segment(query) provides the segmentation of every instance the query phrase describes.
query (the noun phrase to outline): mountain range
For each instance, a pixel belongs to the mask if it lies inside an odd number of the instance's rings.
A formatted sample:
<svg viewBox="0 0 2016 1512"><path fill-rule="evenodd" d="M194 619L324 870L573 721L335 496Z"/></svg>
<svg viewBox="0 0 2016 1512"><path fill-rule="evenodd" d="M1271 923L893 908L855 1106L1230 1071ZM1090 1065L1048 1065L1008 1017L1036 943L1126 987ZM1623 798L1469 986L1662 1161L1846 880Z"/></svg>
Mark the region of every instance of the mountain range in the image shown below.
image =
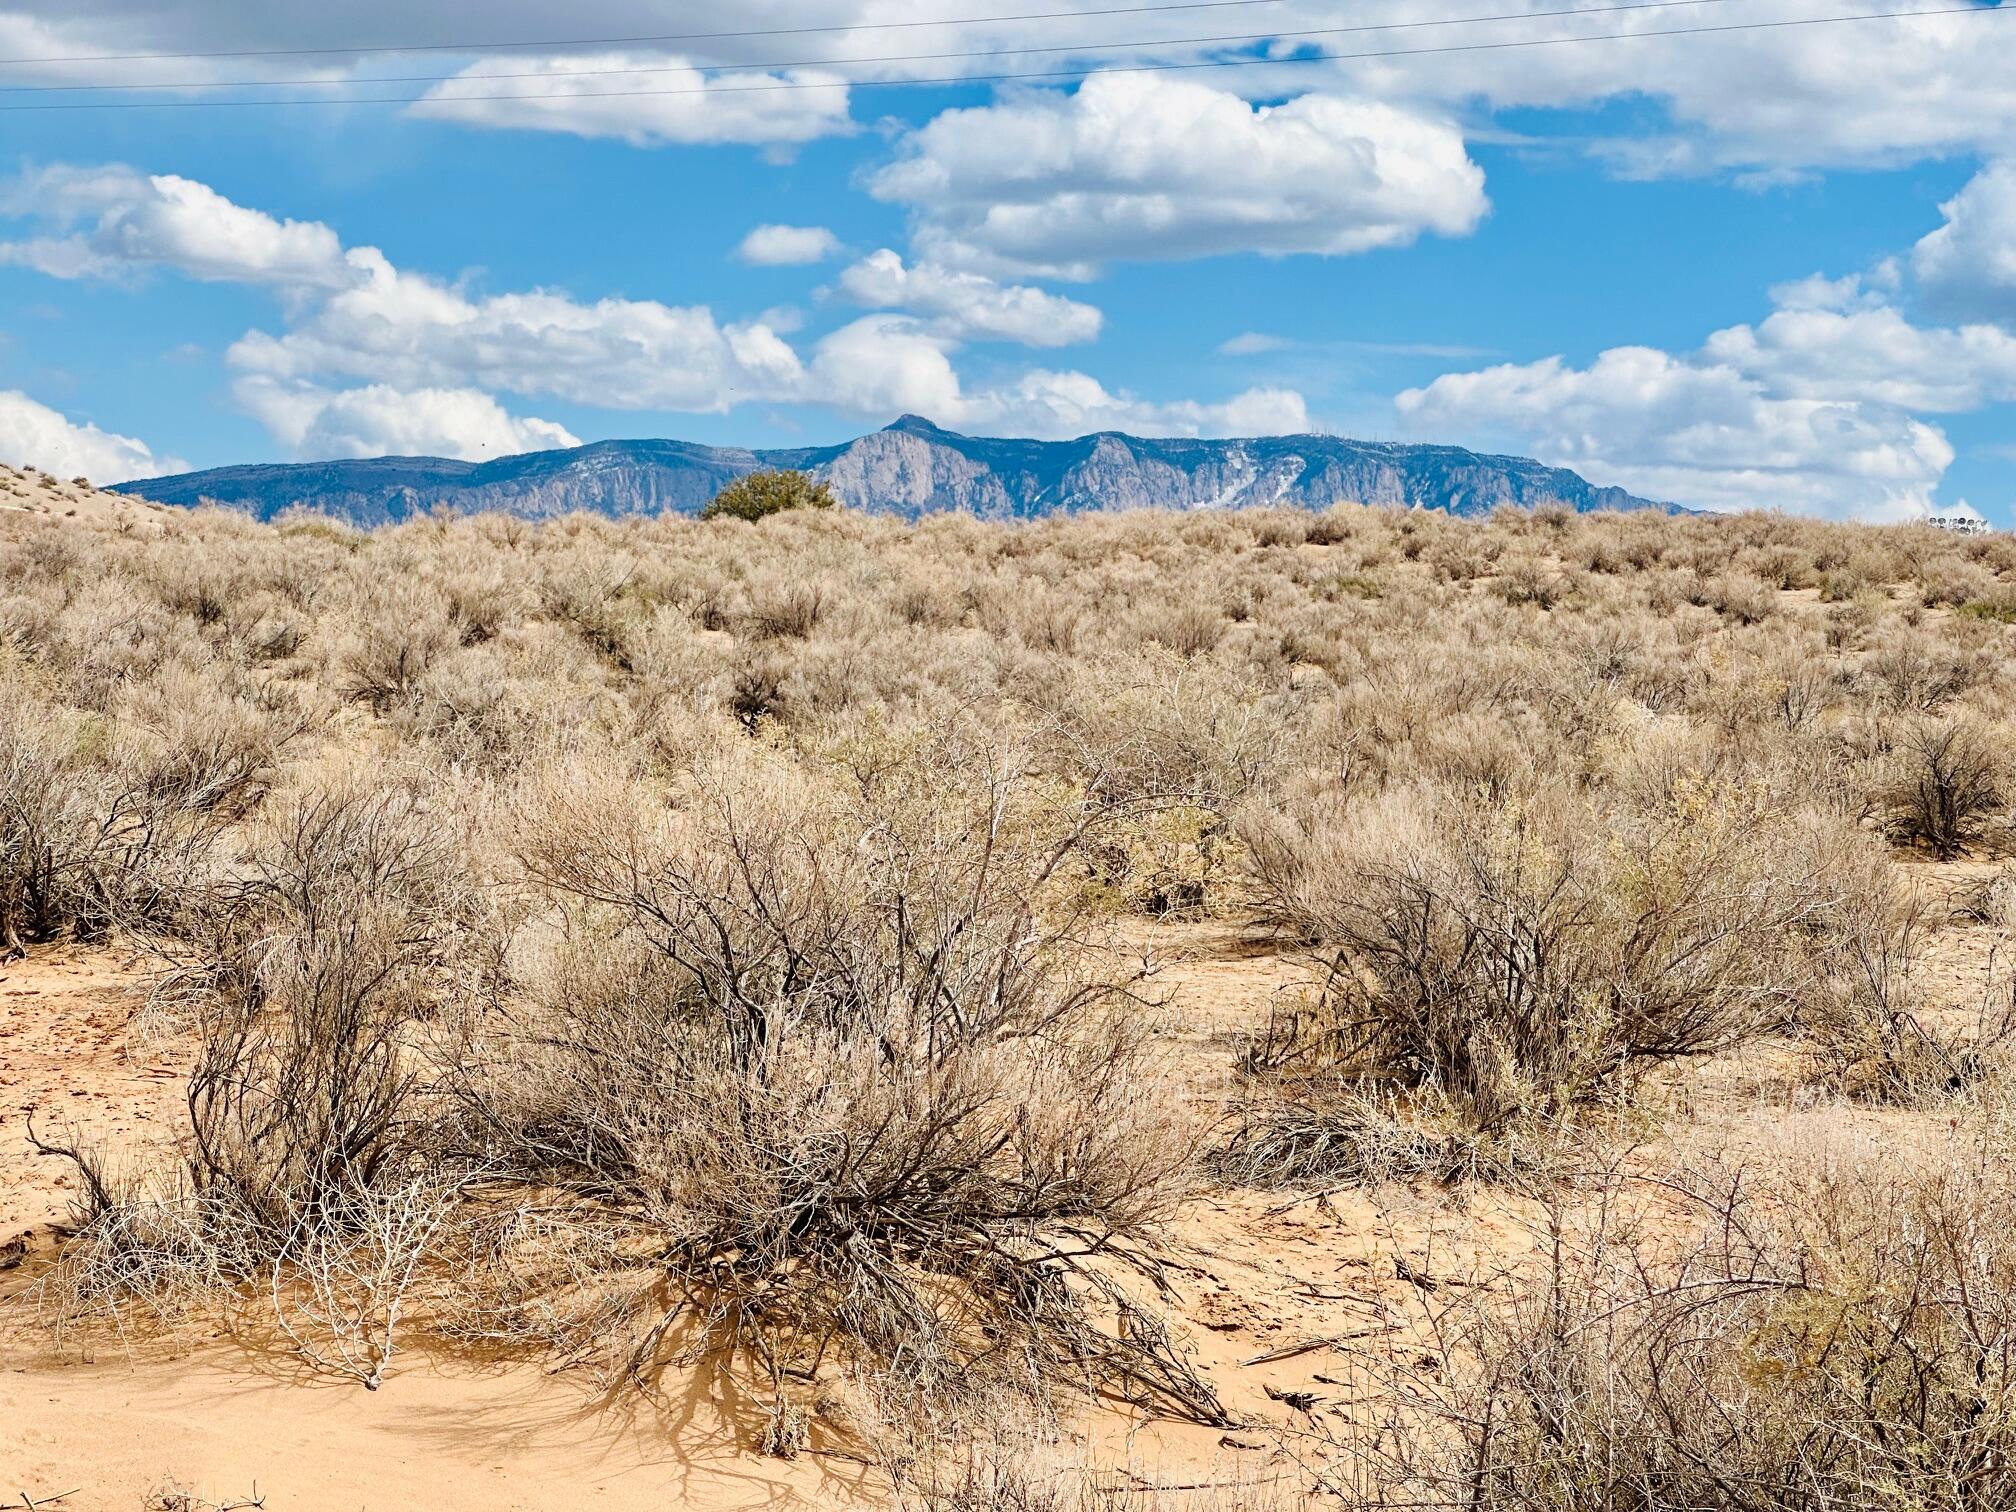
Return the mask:
<svg viewBox="0 0 2016 1512"><path fill-rule="evenodd" d="M1564 504L1576 510L1673 508L1526 458L1482 454L1451 446L1359 441L1320 435L1228 439L1144 438L1108 431L1061 442L964 436L911 415L884 429L832 447L757 450L715 447L669 440L612 441L475 462L421 456L234 466L117 485L120 491L171 504L217 503L268 518L296 504L369 527L444 506L455 511L502 511L532 519L585 510L615 516L698 511L727 481L766 467L807 470L826 482L843 505L911 515L956 509L995 519L1094 509L1230 507L1281 504L1318 509L1349 502L1483 514L1500 505Z"/></svg>

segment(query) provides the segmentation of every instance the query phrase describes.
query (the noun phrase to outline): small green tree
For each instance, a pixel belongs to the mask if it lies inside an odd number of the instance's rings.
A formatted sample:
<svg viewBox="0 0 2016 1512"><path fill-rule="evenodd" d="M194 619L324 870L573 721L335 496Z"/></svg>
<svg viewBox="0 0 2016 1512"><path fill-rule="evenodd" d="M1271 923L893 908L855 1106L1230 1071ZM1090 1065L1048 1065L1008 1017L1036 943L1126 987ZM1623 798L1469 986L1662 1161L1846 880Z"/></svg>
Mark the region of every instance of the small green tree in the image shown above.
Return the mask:
<svg viewBox="0 0 2016 1512"><path fill-rule="evenodd" d="M828 486L804 472L787 470L770 470L750 473L729 483L701 510L701 519L732 518L753 522L787 510L806 508L833 508L837 502Z"/></svg>

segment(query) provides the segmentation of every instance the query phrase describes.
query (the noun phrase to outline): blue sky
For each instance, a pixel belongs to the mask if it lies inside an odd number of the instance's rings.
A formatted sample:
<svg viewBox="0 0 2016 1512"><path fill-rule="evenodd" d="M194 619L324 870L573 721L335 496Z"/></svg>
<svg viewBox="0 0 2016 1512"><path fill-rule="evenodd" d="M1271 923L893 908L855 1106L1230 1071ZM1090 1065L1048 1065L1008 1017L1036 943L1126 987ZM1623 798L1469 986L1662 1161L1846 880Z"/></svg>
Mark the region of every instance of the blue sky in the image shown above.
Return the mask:
<svg viewBox="0 0 2016 1512"><path fill-rule="evenodd" d="M1 106L402 93L424 105L12 111L0 123L0 459L110 480L225 462L422 451L473 457L621 435L760 445L839 440L913 409L956 429L998 434L1335 432L1517 451L1680 503L1894 519L1967 501L2001 525L2016 515L2016 154L2015 16L1950 14L1676 38L1636 32L1849 14L1831 0L1710 0L1559 15L1564 1L1473 7L1456 0L1270 0L1100 16L1107 4L814 0L681 5L595 0L557 22L549 8L219 3L179 18L134 0L27 0L0 15ZM1606 41L1408 58L1132 72L1127 67L1277 56L1346 21L1412 28L1329 39L1332 50L1603 36ZM477 42L555 39L821 26L805 36L481 50ZM904 86L904 77L1099 65L1091 80ZM1040 46L1040 57L889 62L877 58ZM230 49L268 57L25 62ZM21 86L163 83L175 90L30 93ZM1277 45L1168 40L1274 31ZM1041 21L975 20L1041 9Z"/></svg>

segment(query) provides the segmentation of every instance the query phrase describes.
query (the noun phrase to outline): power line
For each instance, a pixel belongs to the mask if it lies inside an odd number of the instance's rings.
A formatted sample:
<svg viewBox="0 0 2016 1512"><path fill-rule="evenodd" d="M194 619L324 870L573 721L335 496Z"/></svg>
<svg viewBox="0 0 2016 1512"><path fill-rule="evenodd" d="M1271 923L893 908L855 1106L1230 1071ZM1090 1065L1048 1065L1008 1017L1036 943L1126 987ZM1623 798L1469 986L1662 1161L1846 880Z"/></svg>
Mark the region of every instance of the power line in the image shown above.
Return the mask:
<svg viewBox="0 0 2016 1512"><path fill-rule="evenodd" d="M1288 58L1255 57L1132 65L1103 69L1063 69L880 80L798 80L736 85L574 92L327 97L260 100L100 101L0 105L0 113L22 112L252 108L265 107L498 103L605 100L845 88L936 87L985 83L1082 80L1096 75L1126 75L1261 66L1286 66L1459 54L1689 36L1742 33L1890 19L1907 21L1949 15L2013 15L2016 5L1963 5L1929 9L1877 12L1590 35L1440 45L1420 48L1307 54Z"/></svg>
<svg viewBox="0 0 2016 1512"><path fill-rule="evenodd" d="M393 76L372 76L326 79L209 80L30 85L0 85L0 93L21 94L295 87L347 88L375 84L455 82L462 79L499 80L611 77L690 71L718 74L790 69L861 67L865 65L1191 46L1222 45L1629 12L1730 3L1726 0L1631 0L1627 3L1387 23L1368 23L1313 29L911 54L713 64L682 60L676 63L605 68Z"/></svg>
<svg viewBox="0 0 2016 1512"><path fill-rule="evenodd" d="M438 52L464 52L639 45L994 24L1040 20L1069 19L1236 8L1284 3L1280 0L1182 0L1178 3L1156 3L1083 10L1033 12L881 22L868 22L744 30L565 39L492 41L301 48L47 56L0 60L0 67L138 61L172 61L261 57L295 57Z"/></svg>

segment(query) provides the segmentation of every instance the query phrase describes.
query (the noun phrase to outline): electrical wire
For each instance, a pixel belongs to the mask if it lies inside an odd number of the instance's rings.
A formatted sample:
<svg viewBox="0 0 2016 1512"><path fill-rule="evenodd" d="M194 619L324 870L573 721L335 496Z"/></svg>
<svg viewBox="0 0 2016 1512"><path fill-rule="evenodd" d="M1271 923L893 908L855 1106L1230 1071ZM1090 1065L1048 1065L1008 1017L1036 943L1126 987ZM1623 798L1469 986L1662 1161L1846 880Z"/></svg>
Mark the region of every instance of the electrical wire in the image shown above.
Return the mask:
<svg viewBox="0 0 2016 1512"><path fill-rule="evenodd" d="M672 63L603 68L392 76L362 76L326 79L206 80L26 85L0 85L0 94L20 94L300 87L344 88L378 84L444 83L472 78L484 80L557 79L628 76L691 71L718 74L794 69L847 68L868 65L1195 46L1248 44L1272 41L1655 10L1730 3L1726 0L1632 0L1626 3L1460 17L1267 32L1018 47L949 52L731 63L701 63L683 59Z"/></svg>
<svg viewBox="0 0 2016 1512"><path fill-rule="evenodd" d="M1945 15L2016 15L2016 5L1984 6L1964 5L1927 9L1876 12L1589 35L1439 45L1421 48L1303 54L1286 58L1254 57L1119 66L1111 68L1022 71L879 80L795 80L634 90L517 92L474 94L324 97L247 100L99 101L0 105L0 113L69 111L172 110L321 106L568 102L849 88L936 87L990 83L1082 80L1096 75L1129 75L1262 66L1287 66L1476 53L1703 35L1720 35L1883 20L1919 20ZM476 82L484 76L459 76Z"/></svg>
<svg viewBox="0 0 2016 1512"><path fill-rule="evenodd" d="M438 52L460 53L499 50L530 50L674 43L994 24L1028 21L1239 8L1281 3L1285 0L1180 0L1176 3L1156 3L1085 10L1053 11L741 30L566 39L399 44L360 46L78 55L0 59L0 67L139 61L205 60L262 57L291 57Z"/></svg>

